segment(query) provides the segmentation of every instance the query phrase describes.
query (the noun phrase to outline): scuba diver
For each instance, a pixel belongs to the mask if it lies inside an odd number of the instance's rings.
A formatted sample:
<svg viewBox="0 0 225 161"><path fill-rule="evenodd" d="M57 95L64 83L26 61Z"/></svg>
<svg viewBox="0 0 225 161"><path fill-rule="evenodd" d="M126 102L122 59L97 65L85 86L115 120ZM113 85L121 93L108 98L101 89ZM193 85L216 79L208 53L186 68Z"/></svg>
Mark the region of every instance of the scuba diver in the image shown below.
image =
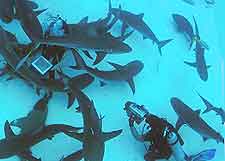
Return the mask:
<svg viewBox="0 0 225 161"><path fill-rule="evenodd" d="M164 119L152 114L148 112L144 105L139 105L133 102L127 101L124 110L126 111L129 118L129 124L131 132L135 139L141 142L150 142L150 145L144 157L145 161L155 161L158 159L169 159L172 154L176 161L207 161L212 159L215 157L216 149L208 149L204 150L197 154L188 156L183 150L182 145L185 143L175 128L169 122ZM134 123L140 125L144 120L148 127L147 126L148 131L144 133L139 134L138 130L135 128Z"/></svg>
<svg viewBox="0 0 225 161"><path fill-rule="evenodd" d="M154 161L157 159L169 159L172 153L172 150L169 143L168 142L167 138L169 134L169 133L173 132L176 134L181 145L185 144L184 143L182 139L173 126L168 122L165 119L157 117L156 115L151 114L147 111L143 105L140 106L132 102L127 102L125 105L125 109L129 117L129 124L131 132L135 139L141 142L150 142L150 147L149 145L148 151L143 158L147 161ZM137 130L134 125L134 123L140 124L144 119L147 125L148 123L148 129L150 129L149 131L143 134L139 134Z"/></svg>

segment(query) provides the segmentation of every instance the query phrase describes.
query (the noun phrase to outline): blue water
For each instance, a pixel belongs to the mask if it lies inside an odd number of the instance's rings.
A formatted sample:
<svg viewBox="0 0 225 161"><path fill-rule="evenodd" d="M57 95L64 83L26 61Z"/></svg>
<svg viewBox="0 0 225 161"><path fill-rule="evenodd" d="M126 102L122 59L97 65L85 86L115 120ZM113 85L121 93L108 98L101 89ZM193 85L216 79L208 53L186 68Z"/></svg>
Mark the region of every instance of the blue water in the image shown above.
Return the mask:
<svg viewBox="0 0 225 161"><path fill-rule="evenodd" d="M126 41L133 49L132 53L117 55L108 55L105 61L98 65L101 70L113 69L105 62L110 61L125 64L133 60L139 60L143 62L145 66L143 71L135 78L136 92L134 96L126 82L113 82L102 88L99 87L99 83L96 81L84 91L88 96L94 100L98 113L104 115L103 124L104 131L109 131L122 128L123 132L120 136L107 142L105 152L104 161L143 161L143 157L146 151L143 144L136 141L132 136L129 130L127 115L123 109L124 103L129 100L145 105L149 111L161 117L165 118L175 126L177 116L170 104L170 97L178 97L195 110L198 109L204 110L205 106L195 91L197 91L216 106L225 108L225 80L224 76L225 40L225 24L222 13L225 5L225 1L221 0L216 0L216 4L211 7L205 7L204 1L198 0L195 6L188 5L181 0L159 0L155 1L141 0L137 1L121 0L112 0L112 4L115 8L121 4L122 8L136 14L140 13L144 13L144 21L149 25L156 35L161 40L172 38L175 39L161 50L164 55L160 56L156 45L153 45L152 41L147 39L143 40L141 34L136 32ZM5 81L6 77L0 78L0 138L4 138L4 132L3 128L6 120L10 121L25 116L32 108L34 104L39 98L33 89L22 81L18 79L14 79L10 81ZM69 23L76 23L85 16L89 16L89 21L96 20L107 15L108 9L108 0L98 0L94 1L86 0L78 1L68 0L64 1L54 0L42 1L44 0L34 0L39 4L40 8L48 8L48 11L39 16L39 19L43 24L49 13L56 15L58 14ZM173 12L183 15L193 23L192 16L195 16L200 31L201 37L209 46L210 50L205 52L206 63L212 66L208 71L210 76L206 82L202 81L195 70L183 63L183 61L195 61L194 51L188 49L188 44L182 34L177 33L174 26L172 16ZM63 155L67 155L81 148L81 143L62 134L58 134L52 141L46 140L33 147L32 151L35 156L40 156L43 161L58 161ZM49 112L46 124L61 123L77 126L82 125L82 118L80 114L75 113L73 108L66 110L67 99L63 93L55 93L49 104ZM181 128L180 133L185 142L183 149L188 154L196 154L200 151L211 148L216 148L216 155L213 161L225 161L224 145L213 140L203 141L199 135L187 126ZM220 116L216 116L214 112L210 112L201 116L209 125L225 137L225 125L221 124ZM11 23L6 25L1 22L1 25L10 32L15 33L20 42L25 43L29 40L16 20ZM112 29L114 35L120 35L121 22L118 22ZM18 157L13 157L8 159L2 159L2 161L17 161ZM72 107L77 107L76 101ZM173 156L169 160L174 161ZM19 131L15 127L14 131Z"/></svg>

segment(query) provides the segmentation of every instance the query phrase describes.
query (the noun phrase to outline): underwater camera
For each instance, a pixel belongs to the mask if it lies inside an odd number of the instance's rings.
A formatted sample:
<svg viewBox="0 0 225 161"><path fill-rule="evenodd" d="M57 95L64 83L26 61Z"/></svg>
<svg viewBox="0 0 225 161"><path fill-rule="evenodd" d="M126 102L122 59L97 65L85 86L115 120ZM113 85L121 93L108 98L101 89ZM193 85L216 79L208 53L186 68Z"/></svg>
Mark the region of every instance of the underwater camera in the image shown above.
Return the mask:
<svg viewBox="0 0 225 161"><path fill-rule="evenodd" d="M133 102L128 101L128 102L125 103L125 107L124 109L126 112L128 116L129 117L133 117L136 123L139 124L144 120L145 116L149 113L147 109L144 109L146 108L142 105L139 105Z"/></svg>
<svg viewBox="0 0 225 161"><path fill-rule="evenodd" d="M41 56L38 57L31 63L34 68L40 73L43 75L47 73L53 66L45 57Z"/></svg>

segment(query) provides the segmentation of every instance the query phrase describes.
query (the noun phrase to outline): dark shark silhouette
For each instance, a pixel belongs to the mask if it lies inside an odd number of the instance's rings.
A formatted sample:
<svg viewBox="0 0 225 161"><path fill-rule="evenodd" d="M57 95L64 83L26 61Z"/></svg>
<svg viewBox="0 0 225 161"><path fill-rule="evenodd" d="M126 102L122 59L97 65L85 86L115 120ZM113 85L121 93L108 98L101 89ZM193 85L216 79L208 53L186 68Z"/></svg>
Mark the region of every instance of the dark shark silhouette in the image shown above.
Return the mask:
<svg viewBox="0 0 225 161"><path fill-rule="evenodd" d="M12 130L8 121L6 121L4 129L5 131L5 138L0 140L0 159L8 158L16 155L22 158L32 161L40 161L40 159L38 159L33 156L32 155L28 149L29 149L34 145L46 139L50 138L59 133L63 132L72 131L76 131L80 129L80 128L73 127L68 125L58 124L53 125L49 125L45 127L40 131L34 134L25 134L15 135Z"/></svg>
<svg viewBox="0 0 225 161"><path fill-rule="evenodd" d="M32 135L40 131L45 127L45 123L47 118L48 111L48 107L47 105L49 101L50 98L51 97L46 95L38 101L34 106L32 111L30 111L26 117L23 117L15 120L10 123L11 126L15 126L20 128L21 129L20 134L30 134ZM21 161L23 161L24 158L20 158ZM28 152L29 151L31 154L30 150L25 150Z"/></svg>
<svg viewBox="0 0 225 161"><path fill-rule="evenodd" d="M90 74L104 80L124 81L128 82L128 83L131 88L133 93L135 93L135 86L133 78L135 76L143 70L144 64L140 61L133 61L123 66L115 63L109 62L109 64L113 66L115 69L116 70L108 71L103 71L99 70L96 68L92 68L86 65L86 64L80 55L76 50L73 50L73 55L74 55L77 66L71 66L71 68L76 69L81 69L85 70ZM104 84L103 82L102 84Z"/></svg>
<svg viewBox="0 0 225 161"><path fill-rule="evenodd" d="M178 120L176 124L176 128L178 131L183 124L187 124L190 128L197 132L198 134L202 136L204 141L211 138L217 141L217 143L222 142L220 143L224 143L224 139L222 135L217 132L212 128L199 116L200 114L200 110L194 111L187 105L185 104L179 99L175 97L171 98L171 104L174 110L177 114L178 116Z"/></svg>
<svg viewBox="0 0 225 161"><path fill-rule="evenodd" d="M158 50L159 48L160 55L162 55L161 48L163 47L171 41L173 39L170 39L162 41L159 40L150 28L143 20L144 13L140 14L137 15L127 11L121 9L121 5L119 8L112 8L111 1L112 0L109 0L109 14L113 14L116 18L122 21L123 25L121 31L121 35L123 35L124 34L126 30L129 26L136 30L142 34L144 39L146 39L146 38L150 39L155 43L158 45Z"/></svg>
<svg viewBox="0 0 225 161"><path fill-rule="evenodd" d="M19 20L22 27L24 31L31 40L34 40L31 38L36 37L41 37L43 36L43 32L42 27L37 17L42 13L48 9L39 10L37 11L33 11L33 4L27 3L27 0L16 0L15 2L16 18Z"/></svg>
<svg viewBox="0 0 225 161"><path fill-rule="evenodd" d="M11 126L15 126L21 129L20 133L23 134L29 133L30 134L35 133L39 131L44 128L47 117L48 111L48 104L50 97L50 96L45 95L45 96L35 103L34 107L33 108L28 114L26 117L23 117L15 120L10 123Z"/></svg>
<svg viewBox="0 0 225 161"><path fill-rule="evenodd" d="M184 63L188 65L196 68L198 73L200 77L203 81L207 81L208 77L208 71L207 69L212 66L208 65L206 65L205 56L204 57L205 53L205 48L203 48L201 43L198 41L196 41L196 46L194 50L195 51L196 61L195 63L191 63L186 61ZM199 32L197 24L194 18L196 33L197 40L198 39L200 40Z"/></svg>
<svg viewBox="0 0 225 161"><path fill-rule="evenodd" d="M80 160L83 156L85 161L101 161L103 160L105 145L105 141L109 140L121 134L122 130L118 130L110 132L103 132L102 129L102 119L104 118L99 117L94 106L94 102L89 99L87 95L80 91L78 91L78 98L77 96L79 106L78 110L81 111L83 117L84 129L83 133L67 132L65 132L65 134L74 138L77 139L83 143L83 150L76 152L65 158L64 159L63 161L74 161L76 157L76 160Z"/></svg>
<svg viewBox="0 0 225 161"><path fill-rule="evenodd" d="M69 32L71 35L75 34L74 36L76 36L76 32L80 28L82 28L88 35L96 37L104 37L104 36L109 34L108 32L116 22L117 20L115 17L110 24L108 24L111 18L110 13L106 18L91 22L88 22L88 16L84 17L79 23L75 24L67 24ZM96 51L97 56L96 57L95 62L94 60L93 65L95 65L99 63L106 57L107 53L107 52L100 51ZM131 32L127 34L116 38L117 39L121 41L123 41L127 39L133 32ZM82 51L90 58L93 59L87 50ZM75 33L72 32L75 31Z"/></svg>

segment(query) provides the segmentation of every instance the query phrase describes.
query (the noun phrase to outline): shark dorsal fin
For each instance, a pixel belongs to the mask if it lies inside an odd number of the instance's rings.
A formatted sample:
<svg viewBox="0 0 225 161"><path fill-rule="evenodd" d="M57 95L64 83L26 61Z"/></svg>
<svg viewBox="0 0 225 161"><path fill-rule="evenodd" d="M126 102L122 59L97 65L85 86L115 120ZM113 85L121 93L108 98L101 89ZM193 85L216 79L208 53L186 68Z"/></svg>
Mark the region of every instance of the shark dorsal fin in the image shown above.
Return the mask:
<svg viewBox="0 0 225 161"><path fill-rule="evenodd" d="M141 19L143 19L144 15L144 13L140 13L142 14L138 14L137 17Z"/></svg>
<svg viewBox="0 0 225 161"><path fill-rule="evenodd" d="M10 126L10 122L9 124L8 119L5 123L4 130L6 139L7 138L9 138L15 136L15 135Z"/></svg>
<svg viewBox="0 0 225 161"><path fill-rule="evenodd" d="M102 137L102 138L104 142L113 138L121 134L122 133L122 129L120 130L109 132L103 132Z"/></svg>
<svg viewBox="0 0 225 161"><path fill-rule="evenodd" d="M88 16L87 16L83 18L82 18L78 24L84 24L88 23Z"/></svg>
<svg viewBox="0 0 225 161"><path fill-rule="evenodd" d="M113 63L108 61L108 65L109 64L115 68L115 69L119 70L123 69L123 66L119 64Z"/></svg>
<svg viewBox="0 0 225 161"><path fill-rule="evenodd" d="M201 112L201 110L199 109L194 111L196 112L194 113L197 113L199 116Z"/></svg>

